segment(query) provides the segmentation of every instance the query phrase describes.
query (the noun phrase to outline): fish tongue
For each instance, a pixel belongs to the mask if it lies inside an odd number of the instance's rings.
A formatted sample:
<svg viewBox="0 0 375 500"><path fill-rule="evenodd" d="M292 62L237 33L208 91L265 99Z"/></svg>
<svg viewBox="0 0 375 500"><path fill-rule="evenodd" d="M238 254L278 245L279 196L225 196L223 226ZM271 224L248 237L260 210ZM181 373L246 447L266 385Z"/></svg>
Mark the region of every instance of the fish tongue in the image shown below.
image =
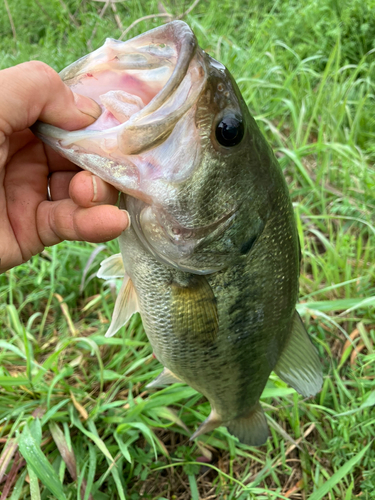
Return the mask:
<svg viewBox="0 0 375 500"><path fill-rule="evenodd" d="M112 90L100 96L100 101L109 112L121 123L125 122L134 114L144 108L144 104L141 98L135 95L129 93L122 90Z"/></svg>
<svg viewBox="0 0 375 500"><path fill-rule="evenodd" d="M104 131L117 126L129 120L131 116L137 113L144 108L144 101L139 97L123 90L111 90L99 96L99 100L103 111L100 117L92 124L84 130ZM115 137L110 141L113 145L109 148L103 148L104 151L109 152L117 148L117 141Z"/></svg>

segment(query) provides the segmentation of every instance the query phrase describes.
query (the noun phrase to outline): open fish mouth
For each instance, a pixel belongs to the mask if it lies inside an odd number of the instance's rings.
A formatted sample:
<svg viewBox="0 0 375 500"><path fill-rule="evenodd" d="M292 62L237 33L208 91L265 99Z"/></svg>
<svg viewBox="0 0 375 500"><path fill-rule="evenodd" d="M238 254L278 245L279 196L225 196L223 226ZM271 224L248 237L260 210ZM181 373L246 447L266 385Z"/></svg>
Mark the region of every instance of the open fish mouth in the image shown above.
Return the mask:
<svg viewBox="0 0 375 500"><path fill-rule="evenodd" d="M218 143L216 128L223 122L230 135L232 123L242 124L241 100L226 68L213 59L199 47L194 34L185 22L174 21L124 42L108 39L103 46L65 68L60 75L65 84L75 92L95 100L101 106L102 114L92 125L77 131L66 131L38 121L32 128L34 133L64 157L107 182L129 197L123 201L131 216L133 227L143 244L159 261L185 271L200 274L212 273L226 265L228 240L217 253L203 251L214 238L221 238L226 230L234 224L237 201L225 199L224 206L210 187L213 178L211 172L217 173L226 166L233 139ZM195 257L196 251L203 254Z"/></svg>
<svg viewBox="0 0 375 500"><path fill-rule="evenodd" d="M74 92L93 98L102 107L102 114L98 120L88 127L74 132L70 132L38 122L32 130L46 142L73 161L80 164L79 154L88 152L113 161L112 168L111 182L125 172L114 173L118 162L128 166L127 179L119 182L116 187L129 194L133 194L130 180L132 163L134 167L133 175L138 178L144 169L152 177L160 175L168 176L168 172L159 172L162 168L154 158L146 159L141 166L134 157L156 147L166 140L182 117L191 110L199 97L206 80L205 64L203 54L192 31L184 22L174 21L125 42L108 39L102 47L75 62L60 72L60 77ZM96 173L96 169L83 160L83 167ZM99 176L103 177L103 165Z"/></svg>

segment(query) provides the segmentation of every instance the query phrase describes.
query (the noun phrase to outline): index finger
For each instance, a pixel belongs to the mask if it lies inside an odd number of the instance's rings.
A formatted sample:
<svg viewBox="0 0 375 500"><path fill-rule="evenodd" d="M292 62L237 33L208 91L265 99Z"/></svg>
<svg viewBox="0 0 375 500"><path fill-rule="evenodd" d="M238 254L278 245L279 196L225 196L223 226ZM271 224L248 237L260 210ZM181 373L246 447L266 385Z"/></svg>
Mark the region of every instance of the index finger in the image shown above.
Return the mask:
<svg viewBox="0 0 375 500"><path fill-rule="evenodd" d="M87 126L100 116L101 111L99 105L89 98L73 93L62 81L57 73L46 64L39 61L31 61L0 71L0 87L2 91L2 97L0 103L0 131L7 136L30 127L38 119L55 126L68 130L80 129Z"/></svg>
<svg viewBox="0 0 375 500"><path fill-rule="evenodd" d="M67 159L63 157L46 144L43 144L45 154L50 172L63 171L71 171L78 172L82 169ZM34 136L30 129L26 129L19 132L13 133L9 139L9 145L8 149L7 162L11 159L12 156L25 146L35 142L39 142L41 140Z"/></svg>

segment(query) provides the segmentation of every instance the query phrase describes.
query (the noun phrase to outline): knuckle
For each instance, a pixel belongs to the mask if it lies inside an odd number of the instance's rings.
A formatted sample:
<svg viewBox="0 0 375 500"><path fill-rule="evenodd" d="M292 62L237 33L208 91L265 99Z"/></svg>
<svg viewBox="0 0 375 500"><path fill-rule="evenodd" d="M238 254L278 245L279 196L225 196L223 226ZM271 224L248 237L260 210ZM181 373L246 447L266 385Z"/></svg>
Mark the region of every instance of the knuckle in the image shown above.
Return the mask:
<svg viewBox="0 0 375 500"><path fill-rule="evenodd" d="M41 80L43 83L47 80L49 86L54 85L61 83L61 80L57 72L51 67L47 64L41 61L34 60L24 64L28 65L28 74L33 75L33 79L35 79L38 86Z"/></svg>
<svg viewBox="0 0 375 500"><path fill-rule="evenodd" d="M65 239L70 225L71 214L65 210L62 202L55 202L52 207L49 213L48 225L50 229L54 234L54 235L62 240Z"/></svg>
<svg viewBox="0 0 375 500"><path fill-rule="evenodd" d="M49 65L41 61L35 60L26 63L29 67L30 71L32 71L38 73L42 73L48 76L54 74L58 74Z"/></svg>

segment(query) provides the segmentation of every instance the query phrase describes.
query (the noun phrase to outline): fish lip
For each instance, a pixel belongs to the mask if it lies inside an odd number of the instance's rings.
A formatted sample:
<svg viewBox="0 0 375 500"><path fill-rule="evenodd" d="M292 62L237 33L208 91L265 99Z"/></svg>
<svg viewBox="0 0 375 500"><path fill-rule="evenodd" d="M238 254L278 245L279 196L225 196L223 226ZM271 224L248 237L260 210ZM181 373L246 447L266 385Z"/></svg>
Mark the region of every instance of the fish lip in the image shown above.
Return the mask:
<svg viewBox="0 0 375 500"><path fill-rule="evenodd" d="M187 74L191 62L198 50L202 52L198 45L195 35L189 26L184 22L180 20L176 20L148 31L124 42L107 38L106 44L108 40L122 44L132 43L145 37L153 36L153 44L159 41L173 41L178 52L176 64L170 77L163 87L151 100L145 107L130 117L129 121L104 130L87 130L66 131L57 127L38 121L33 125L32 130L35 135L47 137L72 143L76 140L82 140L83 136L91 139L100 138L106 133L110 134L116 132L119 134L129 129L131 133L137 130L148 125L144 123L150 115L156 111L170 98L180 85ZM83 64L87 58L88 62L91 55L102 49L102 46L66 67L59 74L64 82L75 78L88 71L89 68ZM78 70L74 72L74 67L81 61L82 64ZM205 65L201 56L200 58L201 64L206 75ZM134 151L129 154L137 154L141 151ZM205 74L201 80L205 81Z"/></svg>
<svg viewBox="0 0 375 500"><path fill-rule="evenodd" d="M177 63L169 79L162 89L158 92L145 108L138 113L137 119L143 118L143 116L150 114L160 107L177 88L180 84L187 73L190 63L193 58L198 46L196 38L193 32L185 22L181 21L173 21L161 27L162 28L171 28L174 37L176 41L176 46L179 51ZM156 30L160 29L160 27L155 29Z"/></svg>
<svg viewBox="0 0 375 500"><path fill-rule="evenodd" d="M141 34L124 42L113 39L107 39L106 41L116 42L122 45L131 44L143 38L153 36L153 43L158 42L160 38L164 41L173 41L178 51L178 59L172 74L164 86L154 97L142 111L144 113L136 114L140 117L153 112L161 106L165 101L175 90L181 82L188 70L189 65L198 47L198 43L194 34L190 27L184 21L176 20ZM74 67L81 61L88 59L93 54L102 48L101 47L79 59L60 71L59 75L63 81L67 81L87 72L88 68L84 66L77 71L74 71Z"/></svg>

